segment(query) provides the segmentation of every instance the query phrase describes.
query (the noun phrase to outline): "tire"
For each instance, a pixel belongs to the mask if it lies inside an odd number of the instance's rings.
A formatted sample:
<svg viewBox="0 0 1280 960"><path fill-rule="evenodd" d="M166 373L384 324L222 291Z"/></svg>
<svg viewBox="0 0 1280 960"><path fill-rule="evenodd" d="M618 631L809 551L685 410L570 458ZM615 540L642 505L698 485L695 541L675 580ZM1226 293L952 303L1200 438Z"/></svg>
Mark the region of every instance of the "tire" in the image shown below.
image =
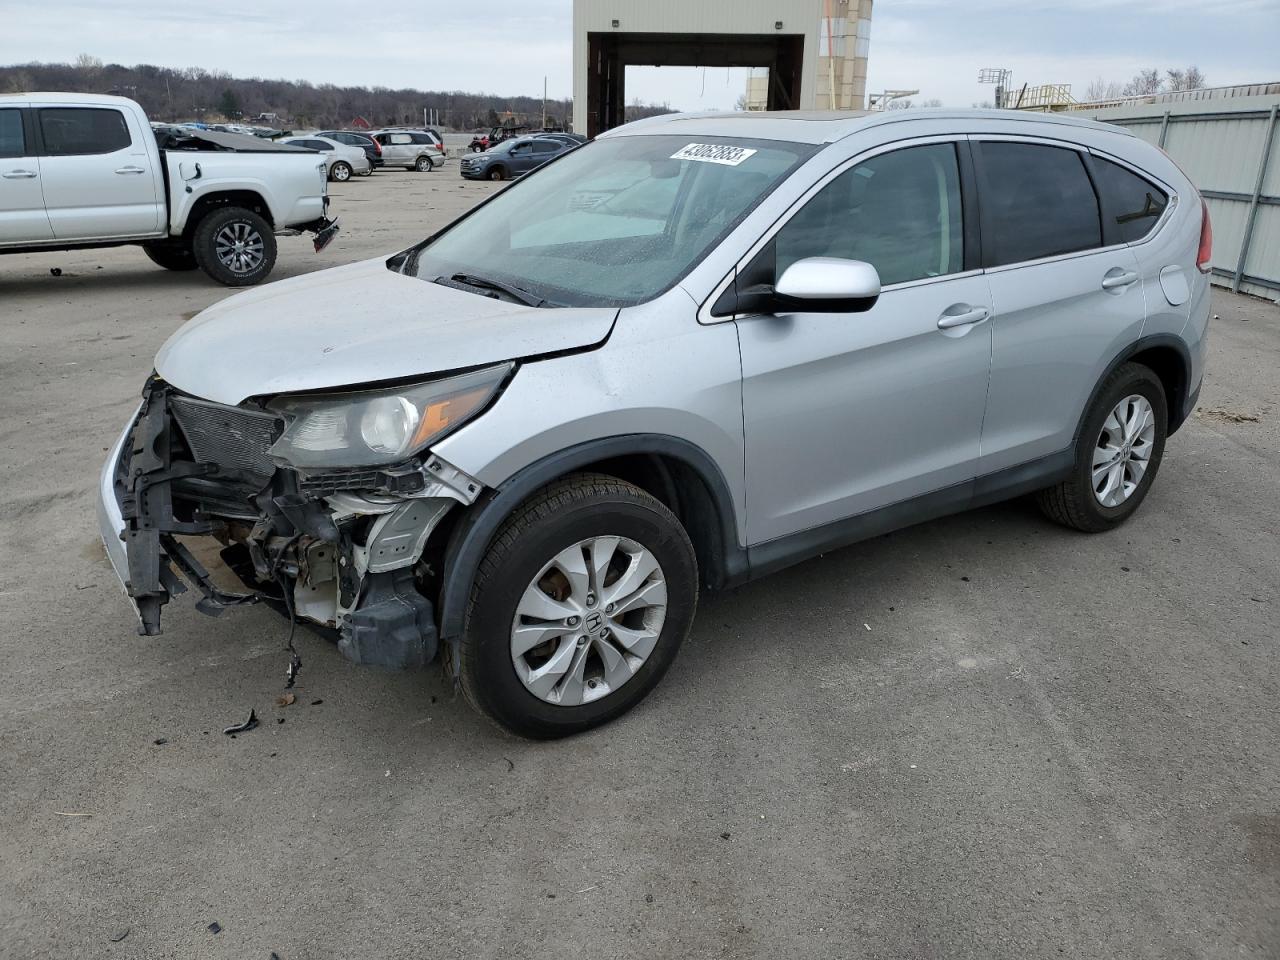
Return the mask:
<svg viewBox="0 0 1280 960"><path fill-rule="evenodd" d="M473 706L507 731L533 739L551 739L579 733L612 720L638 704L662 678L691 627L697 603L698 567L690 539L671 510L632 484L601 474L576 474L552 484L518 508L499 530L480 566L471 593L456 667L463 691ZM520 611L531 593L548 582L558 582L566 592L556 608L581 611L577 627L563 619L531 626ZM558 557L570 556L585 543L604 543L599 555L615 558L599 585L584 572L577 591L554 563ZM560 689L536 691L518 671L550 666L553 660L582 665L582 669L546 673ZM515 629L543 631L553 623L556 635L523 654L513 648ZM646 594L633 610L613 615L608 590L612 587L624 591L613 598L618 602ZM610 680L602 654L609 653L618 669ZM640 563L645 557L658 565L648 574ZM630 648L619 640L623 630L633 638ZM637 652L637 656L620 656L623 649Z"/></svg>
<svg viewBox="0 0 1280 960"><path fill-rule="evenodd" d="M155 264L167 270L179 272L196 270L199 266L190 247L171 243L149 243L143 245L144 252Z"/></svg>
<svg viewBox="0 0 1280 960"><path fill-rule="evenodd" d="M471 152L476 153L482 152L484 150L480 145L476 144L470 147Z"/></svg>
<svg viewBox="0 0 1280 960"><path fill-rule="evenodd" d="M415 160L414 169L418 172L430 172L434 170L434 166L429 157L421 156Z"/></svg>
<svg viewBox="0 0 1280 960"><path fill-rule="evenodd" d="M506 173L505 168L500 165L495 165L490 170L488 174L488 179L492 181L501 181L506 179Z"/></svg>
<svg viewBox="0 0 1280 960"><path fill-rule="evenodd" d="M1071 478L1037 494L1038 503L1044 514L1056 523L1092 534L1115 528L1137 511L1154 481L1162 459L1168 428L1167 399L1161 381L1151 369L1138 363L1124 363L1106 378L1085 418L1076 445L1075 463ZM1125 420L1135 424L1148 420L1142 401L1149 407L1150 429L1143 429L1130 441L1122 429ZM1120 420L1112 420L1112 414L1119 409L1124 413ZM1144 465L1140 476L1134 476L1139 464ZM1101 472L1099 482L1095 485L1095 470Z"/></svg>
<svg viewBox="0 0 1280 960"><path fill-rule="evenodd" d="M351 177L353 172L350 165L343 161L339 161L334 163L329 172L329 179L338 182L347 182Z"/></svg>
<svg viewBox="0 0 1280 960"><path fill-rule="evenodd" d="M231 206L218 208L206 215L196 227L193 245L194 255L201 269L214 280L228 286L247 286L260 282L270 273L276 260L277 251L275 238L270 226L263 217L249 209ZM251 248L243 252L250 254L250 261L238 261L244 265L238 267L234 249L228 250L227 244L237 236L247 238ZM220 246L224 256L219 255Z"/></svg>

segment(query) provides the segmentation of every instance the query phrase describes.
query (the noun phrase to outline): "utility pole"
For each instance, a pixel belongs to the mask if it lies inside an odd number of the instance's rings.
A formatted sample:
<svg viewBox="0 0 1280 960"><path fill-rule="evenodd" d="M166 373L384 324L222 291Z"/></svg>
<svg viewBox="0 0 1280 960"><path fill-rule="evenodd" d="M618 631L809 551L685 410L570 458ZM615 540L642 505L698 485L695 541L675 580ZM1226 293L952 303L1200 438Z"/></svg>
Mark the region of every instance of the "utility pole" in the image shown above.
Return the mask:
<svg viewBox="0 0 1280 960"><path fill-rule="evenodd" d="M547 114L546 110L547 90L547 78L544 74L544 89L542 101L542 126L544 130L547 126Z"/></svg>

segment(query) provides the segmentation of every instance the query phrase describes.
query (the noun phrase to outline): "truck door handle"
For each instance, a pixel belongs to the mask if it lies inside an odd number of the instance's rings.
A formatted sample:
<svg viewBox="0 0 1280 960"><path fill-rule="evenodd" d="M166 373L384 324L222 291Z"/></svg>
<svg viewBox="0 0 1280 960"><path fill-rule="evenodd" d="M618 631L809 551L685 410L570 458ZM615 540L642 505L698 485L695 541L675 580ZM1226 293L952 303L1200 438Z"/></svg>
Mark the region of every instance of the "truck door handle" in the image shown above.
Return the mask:
<svg viewBox="0 0 1280 960"><path fill-rule="evenodd" d="M21 169L4 172L3 177L9 179L27 179L37 177L36 171Z"/></svg>
<svg viewBox="0 0 1280 960"><path fill-rule="evenodd" d="M1135 272L1131 271L1123 271L1119 273L1109 272L1104 277L1101 283L1102 288L1108 290L1114 289L1126 286L1135 282L1139 279L1139 275Z"/></svg>
<svg viewBox="0 0 1280 960"><path fill-rule="evenodd" d="M144 168L133 166L126 166L121 168L116 169L115 173L122 175L133 175L142 174L146 172Z"/></svg>
<svg viewBox="0 0 1280 960"><path fill-rule="evenodd" d="M959 304L950 309L960 309L964 311L959 313L944 312L937 322L938 329L948 329L981 323L989 318L990 312L986 307L971 307L965 304Z"/></svg>

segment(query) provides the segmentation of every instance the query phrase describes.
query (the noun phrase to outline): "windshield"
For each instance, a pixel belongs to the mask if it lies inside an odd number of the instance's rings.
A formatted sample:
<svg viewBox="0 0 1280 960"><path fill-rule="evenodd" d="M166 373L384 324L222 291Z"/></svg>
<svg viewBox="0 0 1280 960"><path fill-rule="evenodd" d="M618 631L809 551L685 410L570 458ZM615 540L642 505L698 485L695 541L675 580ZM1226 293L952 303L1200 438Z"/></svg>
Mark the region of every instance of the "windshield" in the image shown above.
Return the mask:
<svg viewBox="0 0 1280 960"><path fill-rule="evenodd" d="M732 227L816 148L810 145L723 137L659 135L606 138L568 152L538 172L535 181L519 181L425 246L409 262L411 271L424 281L448 280L460 275L483 278L516 287L553 306L626 306L650 300L679 281Z"/></svg>

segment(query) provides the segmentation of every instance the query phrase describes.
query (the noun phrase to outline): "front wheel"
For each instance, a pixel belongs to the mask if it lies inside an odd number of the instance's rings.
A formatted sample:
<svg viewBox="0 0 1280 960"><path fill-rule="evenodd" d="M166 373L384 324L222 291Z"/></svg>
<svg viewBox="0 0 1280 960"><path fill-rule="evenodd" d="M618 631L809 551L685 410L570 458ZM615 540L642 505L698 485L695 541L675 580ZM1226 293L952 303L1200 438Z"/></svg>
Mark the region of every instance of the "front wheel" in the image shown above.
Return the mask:
<svg viewBox="0 0 1280 960"><path fill-rule="evenodd" d="M496 165L491 168L488 174L488 179L492 181L501 181L505 179L505 170L501 165Z"/></svg>
<svg viewBox="0 0 1280 960"><path fill-rule="evenodd" d="M343 161L339 161L334 163L330 170L330 179L337 182L345 182L349 180L352 175L352 169L350 165Z"/></svg>
<svg viewBox="0 0 1280 960"><path fill-rule="evenodd" d="M676 517L659 501L633 485L602 474L578 474L556 482L518 509L499 531L481 565L471 594L457 668L463 691L473 705L508 731L531 738L549 739L581 732L612 720L640 702L665 674L690 628L696 608L698 575L692 543Z"/></svg>
<svg viewBox="0 0 1280 960"><path fill-rule="evenodd" d="M254 211L240 207L222 207L211 212L202 219L195 230L193 248L198 265L214 280L227 286L245 286L254 284L265 278L274 266L277 250L275 237L268 222Z"/></svg>
<svg viewBox="0 0 1280 960"><path fill-rule="evenodd" d="M1053 521L1084 532L1101 532L1118 526L1136 511L1151 487L1161 462L1167 434L1167 401L1162 382L1150 368L1137 363L1124 363L1106 378L1087 414L1077 442L1074 469L1069 479L1037 495L1040 508Z"/></svg>

